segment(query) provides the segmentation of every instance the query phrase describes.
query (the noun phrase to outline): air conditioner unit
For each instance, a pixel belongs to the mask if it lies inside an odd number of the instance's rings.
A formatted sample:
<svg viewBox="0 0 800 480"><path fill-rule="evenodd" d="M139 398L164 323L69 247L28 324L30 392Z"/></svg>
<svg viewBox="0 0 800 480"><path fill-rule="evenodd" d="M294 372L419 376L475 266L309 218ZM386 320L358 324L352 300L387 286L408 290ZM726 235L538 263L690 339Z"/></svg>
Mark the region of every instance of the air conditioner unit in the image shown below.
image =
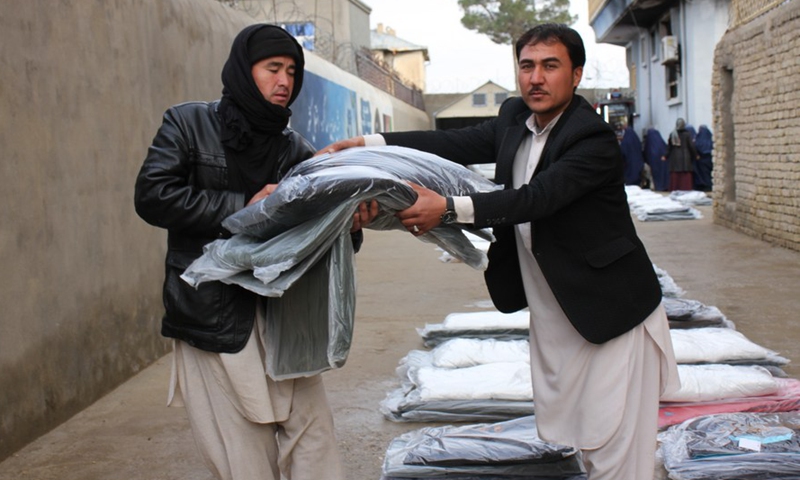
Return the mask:
<svg viewBox="0 0 800 480"><path fill-rule="evenodd" d="M676 36L666 36L662 38L662 64L664 64L678 61L678 42Z"/></svg>

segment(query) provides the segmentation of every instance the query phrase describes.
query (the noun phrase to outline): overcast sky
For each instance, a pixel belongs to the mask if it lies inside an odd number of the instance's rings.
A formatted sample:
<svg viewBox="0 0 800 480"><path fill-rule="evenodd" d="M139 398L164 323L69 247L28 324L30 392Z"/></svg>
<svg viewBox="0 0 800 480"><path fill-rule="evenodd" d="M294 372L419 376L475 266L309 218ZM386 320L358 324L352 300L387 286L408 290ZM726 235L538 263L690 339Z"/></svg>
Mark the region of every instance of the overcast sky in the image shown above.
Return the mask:
<svg viewBox="0 0 800 480"><path fill-rule="evenodd" d="M513 46L495 44L486 36L461 26L462 13L456 0L362 0L372 8L370 20L372 30L380 23L395 30L398 37L428 49L430 61L426 68L427 84L427 93L455 93L472 91L490 80L510 90L517 88L513 68ZM578 15L578 20L572 27L581 34L587 49L587 64L585 68L581 87L611 88L628 86L628 74L625 65L625 49L621 47L605 44L596 44L594 32L588 25L587 0L572 0L571 12Z"/></svg>

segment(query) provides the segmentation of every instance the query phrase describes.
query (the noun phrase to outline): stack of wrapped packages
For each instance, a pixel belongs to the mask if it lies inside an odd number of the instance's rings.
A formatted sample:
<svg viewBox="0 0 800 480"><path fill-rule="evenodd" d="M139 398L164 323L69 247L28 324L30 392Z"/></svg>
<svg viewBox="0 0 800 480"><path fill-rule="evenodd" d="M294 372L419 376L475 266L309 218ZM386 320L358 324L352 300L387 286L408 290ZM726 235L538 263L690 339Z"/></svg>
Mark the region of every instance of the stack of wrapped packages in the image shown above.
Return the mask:
<svg viewBox="0 0 800 480"><path fill-rule="evenodd" d="M666 196L650 190L646 190L634 185L627 185L625 188L630 209L634 216L641 221L659 221L676 220L697 219L702 218L702 213L692 205L706 205L706 202L691 192L681 192L677 195ZM708 198L703 192L695 192L703 197Z"/></svg>
<svg viewBox="0 0 800 480"><path fill-rule="evenodd" d="M751 341L716 307L682 298L685 294L666 271L654 265L661 285L682 386L680 390L662 400L659 419L661 445L659 454L672 479L699 479L800 478L796 457L799 444L797 416L800 409L800 381L787 377L782 368L789 360ZM389 393L380 408L386 419L398 422L497 422L479 426L486 431L519 418L532 418L536 411L530 378L527 310L511 314L487 311L450 313L441 324L428 324L418 330L426 350L413 350L400 360L397 371L401 386ZM435 478L433 473L415 477L403 475L394 444L387 455L384 471L385 478ZM762 458L752 451L737 447L739 437L750 439L762 446ZM702 437L704 447L688 450L686 445L697 445ZM780 476L782 472L791 471L793 465L793 477ZM423 429L411 435L425 435Z"/></svg>

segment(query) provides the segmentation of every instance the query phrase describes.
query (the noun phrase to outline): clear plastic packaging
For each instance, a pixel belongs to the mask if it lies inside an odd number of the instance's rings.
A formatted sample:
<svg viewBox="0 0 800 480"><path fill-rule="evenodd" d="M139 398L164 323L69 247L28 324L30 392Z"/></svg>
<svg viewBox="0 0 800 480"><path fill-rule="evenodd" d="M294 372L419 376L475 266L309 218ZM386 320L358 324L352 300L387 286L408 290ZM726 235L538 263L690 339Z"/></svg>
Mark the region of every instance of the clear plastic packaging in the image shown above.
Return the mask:
<svg viewBox="0 0 800 480"><path fill-rule="evenodd" d="M669 478L676 480L711 480L800 479L800 412L781 413L742 413L711 415L690 419L659 434L659 452L669 473Z"/></svg>
<svg viewBox="0 0 800 480"><path fill-rule="evenodd" d="M449 478L472 475L476 478L504 478L508 476L518 478L562 477L582 474L582 470L573 448L549 443L539 439L533 415L498 423L458 426L427 427L401 435L392 442L387 450L383 468L384 478Z"/></svg>
<svg viewBox="0 0 800 480"><path fill-rule="evenodd" d="M205 247L204 254L189 266L181 277L194 287L203 282L217 280L228 283L235 283L265 296L280 296L308 267L309 260L318 259L330 246L335 238L350 228L354 211L359 203L375 199L379 205L379 215L367 228L378 230L406 230L393 214L412 205L418 196L407 182L413 182L447 196L460 196L502 188L464 167L434 155L403 147L370 147L352 149L313 158L299 164L289 171L273 193L264 199L233 214L223 221L223 226L236 235L231 238L212 242ZM486 253L466 238L464 225L452 224L439 226L417 238L434 244L476 269L484 270L488 263ZM468 230L481 238L493 240L489 230Z"/></svg>
<svg viewBox="0 0 800 480"><path fill-rule="evenodd" d="M429 154L399 147L347 149L336 154L312 158L295 166L268 197L228 217L222 224L235 235L228 239L214 241L204 247L204 253L187 268L181 278L192 286L214 280L235 284L269 298L267 305L268 328L266 369L271 378L278 380L313 375L345 364L352 338L356 290L352 241L349 232L358 203L375 199L380 205L380 215L368 228L383 230L404 229L394 214L414 203L418 195L407 182L412 181L446 195L462 195L501 188L464 167ZM485 252L475 247L459 226L442 225L420 237L441 247L474 268L485 269L487 261ZM478 230L475 234L491 240L491 234Z"/></svg>

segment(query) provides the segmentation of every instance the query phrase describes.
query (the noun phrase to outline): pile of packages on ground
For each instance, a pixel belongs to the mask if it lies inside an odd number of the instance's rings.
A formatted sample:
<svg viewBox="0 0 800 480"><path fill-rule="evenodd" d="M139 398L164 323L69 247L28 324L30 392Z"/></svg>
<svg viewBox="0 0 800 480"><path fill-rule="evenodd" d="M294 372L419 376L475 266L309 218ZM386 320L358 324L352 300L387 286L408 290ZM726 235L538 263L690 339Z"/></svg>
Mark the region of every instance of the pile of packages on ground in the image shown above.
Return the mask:
<svg viewBox="0 0 800 480"><path fill-rule="evenodd" d="M654 265L662 290L682 386L679 391L662 400L659 416L659 456L672 480L771 479L800 479L800 380L789 378L782 369L790 360L747 339L719 309L687 298L667 272ZM510 314L488 311L451 313L440 324L428 324L418 330L426 350L413 350L400 361L397 370L401 386L388 394L380 407L385 418L398 422L452 422L468 426L427 428L405 435L414 439L426 438L427 443L437 443L440 436L458 435L462 429L478 429L486 433L481 439L494 446L492 435L496 427L506 440L509 422L521 422L530 428L524 433L534 438L515 437L518 444L541 445L533 425L535 406L528 361L528 312ZM411 466L400 459L413 442L402 437L389 445L383 472L385 480L405 480L413 478L519 478L501 470L508 461L500 445L482 462L480 473L461 470L477 463L465 455L462 464L452 458L457 453L449 451L448 464L426 469ZM539 479L552 478L581 479L580 471L570 470L576 459L568 449L560 459L537 458L538 465L549 467L524 478ZM559 445L548 445L559 452ZM553 468L564 468L559 474Z"/></svg>
<svg viewBox="0 0 800 480"><path fill-rule="evenodd" d="M711 200L703 191L673 191L667 196L632 184L625 187L629 206L633 215L641 221L657 221L674 220L697 219L702 218L701 212L693 207L711 204Z"/></svg>

